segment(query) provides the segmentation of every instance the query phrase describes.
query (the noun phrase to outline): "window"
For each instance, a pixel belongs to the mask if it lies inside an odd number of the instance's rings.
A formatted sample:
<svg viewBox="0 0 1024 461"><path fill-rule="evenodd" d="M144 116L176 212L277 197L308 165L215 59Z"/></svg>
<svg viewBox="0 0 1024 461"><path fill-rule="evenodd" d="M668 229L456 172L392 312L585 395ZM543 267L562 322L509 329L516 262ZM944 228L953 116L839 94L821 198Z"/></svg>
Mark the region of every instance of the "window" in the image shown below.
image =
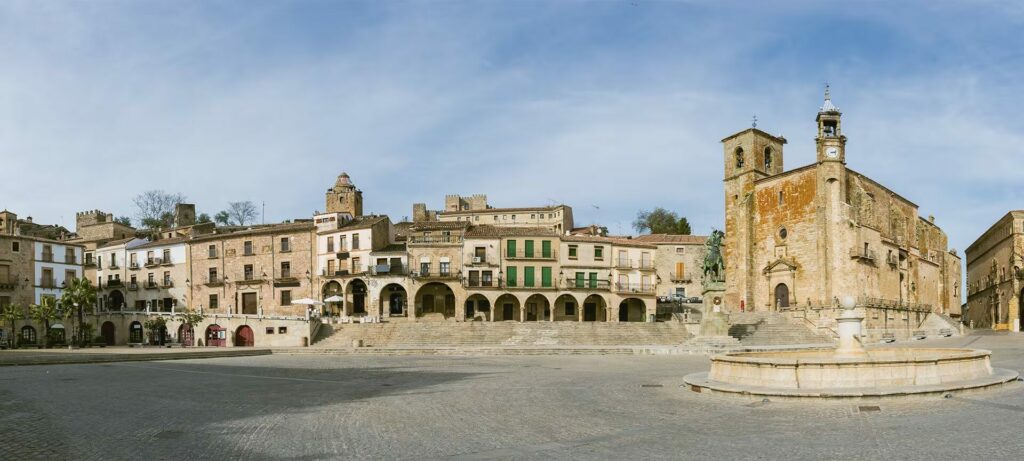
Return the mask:
<svg viewBox="0 0 1024 461"><path fill-rule="evenodd" d="M778 193L778 204L779 206L784 205L784 195L783 191L780 190Z"/></svg>
<svg viewBox="0 0 1024 461"><path fill-rule="evenodd" d="M474 262L478 262L481 263L486 262L486 247L474 247Z"/></svg>
<svg viewBox="0 0 1024 461"><path fill-rule="evenodd" d="M479 221L480 216L478 215L476 216L474 216L474 221Z"/></svg>
<svg viewBox="0 0 1024 461"><path fill-rule="evenodd" d="M128 256L130 256L130 267L135 268L139 267L138 266L138 254L136 253L132 253Z"/></svg>
<svg viewBox="0 0 1024 461"><path fill-rule="evenodd" d="M780 239L786 239L788 235L788 232L786 228L785 227L781 227L779 231L779 235Z"/></svg>
<svg viewBox="0 0 1024 461"><path fill-rule="evenodd" d="M170 264L171 262L171 254L169 249L164 249L162 253L163 255L163 263L166 264Z"/></svg>
<svg viewBox="0 0 1024 461"><path fill-rule="evenodd" d="M217 269L218 268L212 267L208 269L208 282L213 283L217 281L218 274Z"/></svg>
<svg viewBox="0 0 1024 461"><path fill-rule="evenodd" d="M150 265L155 264L154 252L152 251L147 251L146 256L147 254L147 263L145 264ZM113 260L115 255L111 255L111 259Z"/></svg>
<svg viewBox="0 0 1024 461"><path fill-rule="evenodd" d="M249 264L245 265L244 266L244 280L248 281L253 280L254 276L254 272L253 265Z"/></svg>
<svg viewBox="0 0 1024 461"><path fill-rule="evenodd" d="M766 172L771 170L773 162L772 154L773 154L771 147L765 147L764 152L764 168Z"/></svg>
<svg viewBox="0 0 1024 461"><path fill-rule="evenodd" d="M272 327L266 327L265 329L266 335L267 333L269 335L274 334L274 327L270 326Z"/></svg>
<svg viewBox="0 0 1024 461"><path fill-rule="evenodd" d="M361 270L361 259L357 257L358 258L352 258L351 261L351 268L354 273L359 273Z"/></svg>
<svg viewBox="0 0 1024 461"><path fill-rule="evenodd" d="M20 242L16 241L12 241L12 251L15 252L20 252Z"/></svg>
<svg viewBox="0 0 1024 461"><path fill-rule="evenodd" d="M290 262L286 261L282 261L280 267L280 277L283 278L289 278L290 276Z"/></svg>
<svg viewBox="0 0 1024 461"><path fill-rule="evenodd" d="M552 267L542 267L542 274L541 287L553 287L552 278Z"/></svg>
<svg viewBox="0 0 1024 461"><path fill-rule="evenodd" d="M53 260L52 247L51 245L45 245L43 246L42 255L42 260L48 262L52 262Z"/></svg>
<svg viewBox="0 0 1024 461"><path fill-rule="evenodd" d="M347 250L346 237L342 235L338 237L338 247L340 251L345 251Z"/></svg>
<svg viewBox="0 0 1024 461"><path fill-rule="evenodd" d="M493 278L492 271L481 271L481 286L492 286Z"/></svg>
<svg viewBox="0 0 1024 461"><path fill-rule="evenodd" d="M172 282L171 278L170 271L164 271L163 276L163 285L168 287L171 286Z"/></svg>
<svg viewBox="0 0 1024 461"><path fill-rule="evenodd" d="M536 214L531 214L530 217L532 219L536 219Z"/></svg>
<svg viewBox="0 0 1024 461"><path fill-rule="evenodd" d="M513 214L512 216L512 220L515 221L516 219L516 215Z"/></svg>
<svg viewBox="0 0 1024 461"><path fill-rule="evenodd" d="M76 272L73 270L66 270L65 273L65 280L69 285L76 277Z"/></svg>
<svg viewBox="0 0 1024 461"><path fill-rule="evenodd" d="M439 271L441 276L446 276L450 275L450 262L446 261L441 261L439 264Z"/></svg>
<svg viewBox="0 0 1024 461"><path fill-rule="evenodd" d="M148 287L149 286L153 286L155 285L155 281L154 274L152 273L148 273L147 278Z"/></svg>
<svg viewBox="0 0 1024 461"><path fill-rule="evenodd" d="M506 281L506 286L511 287L517 287L517 267L512 266L507 268Z"/></svg>
<svg viewBox="0 0 1024 461"><path fill-rule="evenodd" d="M326 275L337 275L335 270L336 264L336 260L334 259L331 259L327 260L327 267L325 276Z"/></svg>
<svg viewBox="0 0 1024 461"><path fill-rule="evenodd" d="M420 275L423 276L429 275L430 269L430 263L428 262L421 262L420 265Z"/></svg>
<svg viewBox="0 0 1024 461"><path fill-rule="evenodd" d="M685 248L683 247L676 247L675 250L676 254L684 254L685 252Z"/></svg>
<svg viewBox="0 0 1024 461"><path fill-rule="evenodd" d="M282 290L281 293L281 305L284 306L290 306L291 304L291 291L289 290Z"/></svg>
<svg viewBox="0 0 1024 461"><path fill-rule="evenodd" d="M290 252L290 239L287 237L282 237L280 240L280 251L283 252Z"/></svg>
<svg viewBox="0 0 1024 461"><path fill-rule="evenodd" d="M244 255L252 255L254 254L253 249L253 245L252 241L245 241L243 245L243 251Z"/></svg>
<svg viewBox="0 0 1024 461"><path fill-rule="evenodd" d="M469 286L471 287L480 286L480 275L479 271L469 271L468 276Z"/></svg>
<svg viewBox="0 0 1024 461"><path fill-rule="evenodd" d="M65 263L71 264L75 264L75 254L73 249L71 248L65 248Z"/></svg>
<svg viewBox="0 0 1024 461"><path fill-rule="evenodd" d="M599 261L603 260L603 246L595 246L594 249L594 259Z"/></svg>
<svg viewBox="0 0 1024 461"><path fill-rule="evenodd" d="M573 260L579 259L578 258L578 246L576 245L569 245L568 250L568 259Z"/></svg>
<svg viewBox="0 0 1024 461"><path fill-rule="evenodd" d="M334 237L332 236L328 236L327 239L326 244L326 248L327 252L334 252Z"/></svg>
<svg viewBox="0 0 1024 461"><path fill-rule="evenodd" d="M593 272L589 273L589 288L594 289L596 289L598 284L598 275L596 272Z"/></svg>
<svg viewBox="0 0 1024 461"><path fill-rule="evenodd" d="M41 286L44 287L50 288L54 287L54 282L52 270L51 268L43 268L41 272Z"/></svg>
<svg viewBox="0 0 1024 461"><path fill-rule="evenodd" d="M584 281L586 274L583 272L576 272L575 275L575 287L578 288L584 288Z"/></svg>
<svg viewBox="0 0 1024 461"><path fill-rule="evenodd" d="M217 256L217 249L216 245L209 245L208 248L208 257L211 258L216 258Z"/></svg>
<svg viewBox="0 0 1024 461"><path fill-rule="evenodd" d="M742 168L744 165L744 152L742 148L737 148L735 151L735 164L736 168Z"/></svg>
<svg viewBox="0 0 1024 461"><path fill-rule="evenodd" d="M528 258L532 258L534 254L534 240L524 240L524 257Z"/></svg>
<svg viewBox="0 0 1024 461"><path fill-rule="evenodd" d="M675 280L683 280L685 272L685 262L677 262L675 265Z"/></svg>
<svg viewBox="0 0 1024 461"><path fill-rule="evenodd" d="M535 268L531 266L526 266L528 267L524 267L524 271L523 284L524 287L533 287L535 286L534 282Z"/></svg>
<svg viewBox="0 0 1024 461"><path fill-rule="evenodd" d="M507 242L506 257L516 257L516 241L514 240L508 240Z"/></svg>
<svg viewBox="0 0 1024 461"><path fill-rule="evenodd" d="M352 235L352 250L356 250L360 248L360 238L359 240L360 234L356 233Z"/></svg>
<svg viewBox="0 0 1024 461"><path fill-rule="evenodd" d="M552 252L551 241L547 240L543 240L545 241L542 241L542 257L545 258L551 258L552 256Z"/></svg>
<svg viewBox="0 0 1024 461"><path fill-rule="evenodd" d="M283 326L279 326L281 327L278 327L278 333L281 334L286 334L287 332L287 327Z"/></svg>

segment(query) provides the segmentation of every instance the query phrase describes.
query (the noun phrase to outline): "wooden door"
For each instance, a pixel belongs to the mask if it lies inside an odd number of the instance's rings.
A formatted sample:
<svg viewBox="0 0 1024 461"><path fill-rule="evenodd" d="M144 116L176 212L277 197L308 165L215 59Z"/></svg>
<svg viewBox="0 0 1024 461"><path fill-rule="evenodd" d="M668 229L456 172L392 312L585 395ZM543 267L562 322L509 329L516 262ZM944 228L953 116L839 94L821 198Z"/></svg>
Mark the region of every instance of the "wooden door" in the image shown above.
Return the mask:
<svg viewBox="0 0 1024 461"><path fill-rule="evenodd" d="M257 293L242 293L242 314L257 315Z"/></svg>
<svg viewBox="0 0 1024 461"><path fill-rule="evenodd" d="M254 347L254 335L253 331L249 326L243 325L236 330L235 347Z"/></svg>

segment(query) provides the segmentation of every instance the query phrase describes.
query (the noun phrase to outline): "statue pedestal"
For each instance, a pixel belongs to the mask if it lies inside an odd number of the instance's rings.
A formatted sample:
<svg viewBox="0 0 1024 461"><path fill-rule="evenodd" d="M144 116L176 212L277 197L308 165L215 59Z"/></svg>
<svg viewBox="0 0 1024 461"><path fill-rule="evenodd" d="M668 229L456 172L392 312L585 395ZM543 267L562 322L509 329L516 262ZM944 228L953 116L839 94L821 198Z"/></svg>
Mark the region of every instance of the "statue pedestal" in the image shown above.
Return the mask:
<svg viewBox="0 0 1024 461"><path fill-rule="evenodd" d="M719 312L723 311L725 286L724 282L711 282L705 281L702 288L703 310L705 314L712 312Z"/></svg>

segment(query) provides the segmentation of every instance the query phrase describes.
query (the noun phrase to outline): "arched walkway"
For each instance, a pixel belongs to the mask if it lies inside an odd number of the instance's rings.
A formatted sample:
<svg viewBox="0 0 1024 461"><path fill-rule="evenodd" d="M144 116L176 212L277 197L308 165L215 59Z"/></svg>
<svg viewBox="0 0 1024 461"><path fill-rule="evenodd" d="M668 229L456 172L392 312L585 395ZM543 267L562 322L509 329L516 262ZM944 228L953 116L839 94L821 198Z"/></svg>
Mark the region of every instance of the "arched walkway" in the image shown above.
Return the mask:
<svg viewBox="0 0 1024 461"><path fill-rule="evenodd" d="M629 298L622 300L619 306L619 322L645 322L646 307L645 304L642 300L635 298Z"/></svg>
<svg viewBox="0 0 1024 461"><path fill-rule="evenodd" d="M204 336L206 340L205 346L222 347L226 346L226 330L217 324L212 324L206 328Z"/></svg>
<svg viewBox="0 0 1024 461"><path fill-rule="evenodd" d="M790 298L789 289L787 285L783 283L779 283L774 290L774 299L772 304L776 309L789 307L789 302Z"/></svg>
<svg viewBox="0 0 1024 461"><path fill-rule="evenodd" d="M343 301L325 301L329 298L336 297L343 298L342 285L337 281L332 280L323 285L321 292L322 295L321 300L325 302L325 310L328 315L336 315L342 312L343 308Z"/></svg>
<svg viewBox="0 0 1024 461"><path fill-rule="evenodd" d="M106 345L111 346L115 345L116 341L116 327L114 323L109 321L105 321L101 326L100 330L100 334L104 339Z"/></svg>
<svg viewBox="0 0 1024 461"><path fill-rule="evenodd" d="M361 279L353 279L348 285L345 291L345 296L346 302L344 308L345 315L358 316L362 316L367 314L366 304L367 298L367 284Z"/></svg>
<svg viewBox="0 0 1024 461"><path fill-rule="evenodd" d="M20 335L19 344L37 344L37 335L36 330L34 327L26 325L21 328Z"/></svg>
<svg viewBox="0 0 1024 461"><path fill-rule="evenodd" d="M254 347L254 332L250 327L246 325L242 325L236 329L235 336L235 347Z"/></svg>
<svg viewBox="0 0 1024 461"><path fill-rule="evenodd" d="M455 296L453 290L445 284L436 282L432 282L424 285L417 290L415 301L416 309L416 316L421 317L440 314L445 318L451 318L455 316Z"/></svg>
<svg viewBox="0 0 1024 461"><path fill-rule="evenodd" d="M524 304L525 310L525 321L550 321L551 307L547 298L541 294L533 294L527 298Z"/></svg>
<svg viewBox="0 0 1024 461"><path fill-rule="evenodd" d="M386 312L388 316L396 317L403 316L407 314L408 297L405 288L399 284L393 283L383 287L379 296L380 312Z"/></svg>
<svg viewBox="0 0 1024 461"><path fill-rule="evenodd" d="M109 309L115 311L120 311L124 309L124 297L123 293L119 290L113 290L109 296L110 304Z"/></svg>
<svg viewBox="0 0 1024 461"><path fill-rule="evenodd" d="M505 293L496 299L494 311L494 321L521 321L521 313L519 300L514 295Z"/></svg>
<svg viewBox="0 0 1024 461"><path fill-rule="evenodd" d="M584 301L582 311L583 321L598 322L604 322L608 321L607 307L607 303L603 297L597 294L588 296Z"/></svg>
<svg viewBox="0 0 1024 461"><path fill-rule="evenodd" d="M582 313L580 304L576 298L569 294L562 294L555 300L553 313L555 321L582 321Z"/></svg>
<svg viewBox="0 0 1024 461"><path fill-rule="evenodd" d="M179 341L183 346L190 347L194 345L194 329L192 325L183 323L179 326L177 335Z"/></svg>
<svg viewBox="0 0 1024 461"><path fill-rule="evenodd" d="M138 321L133 321L129 327L129 343L138 344L143 343L143 337L144 337L142 324Z"/></svg>
<svg viewBox="0 0 1024 461"><path fill-rule="evenodd" d="M481 294L473 294L467 298L465 305L466 319L467 321L478 320L489 321L491 316L491 303L486 297Z"/></svg>

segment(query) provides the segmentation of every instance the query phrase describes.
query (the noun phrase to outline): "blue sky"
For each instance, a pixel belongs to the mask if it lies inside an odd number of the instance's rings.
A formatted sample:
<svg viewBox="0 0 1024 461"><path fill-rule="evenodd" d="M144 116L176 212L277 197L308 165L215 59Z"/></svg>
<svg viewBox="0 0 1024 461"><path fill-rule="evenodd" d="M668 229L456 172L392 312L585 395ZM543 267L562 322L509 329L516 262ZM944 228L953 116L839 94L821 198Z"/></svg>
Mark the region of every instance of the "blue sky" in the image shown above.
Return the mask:
<svg viewBox="0 0 1024 461"><path fill-rule="evenodd" d="M638 209L664 206L689 217L696 233L705 233L723 222L721 138L748 127L754 113L762 129L787 137L786 169L813 162L814 119L826 80L832 84L834 102L843 110L848 164L912 200L950 234L951 245L961 251L1007 210L1021 208L1024 180L1018 168L1024 138L1021 121L1024 8L1012 2L877 2L529 1L499 2L179 1L4 2L0 8L0 208L71 227L75 211L97 208L131 216L133 195L151 188L179 191L210 214L237 200L265 201L268 222L306 216L323 207L323 192L344 169L364 192L366 210L403 218L417 201L441 208L445 193L486 193L495 206L520 206L562 202L573 205L578 224L600 223L626 233Z"/></svg>

